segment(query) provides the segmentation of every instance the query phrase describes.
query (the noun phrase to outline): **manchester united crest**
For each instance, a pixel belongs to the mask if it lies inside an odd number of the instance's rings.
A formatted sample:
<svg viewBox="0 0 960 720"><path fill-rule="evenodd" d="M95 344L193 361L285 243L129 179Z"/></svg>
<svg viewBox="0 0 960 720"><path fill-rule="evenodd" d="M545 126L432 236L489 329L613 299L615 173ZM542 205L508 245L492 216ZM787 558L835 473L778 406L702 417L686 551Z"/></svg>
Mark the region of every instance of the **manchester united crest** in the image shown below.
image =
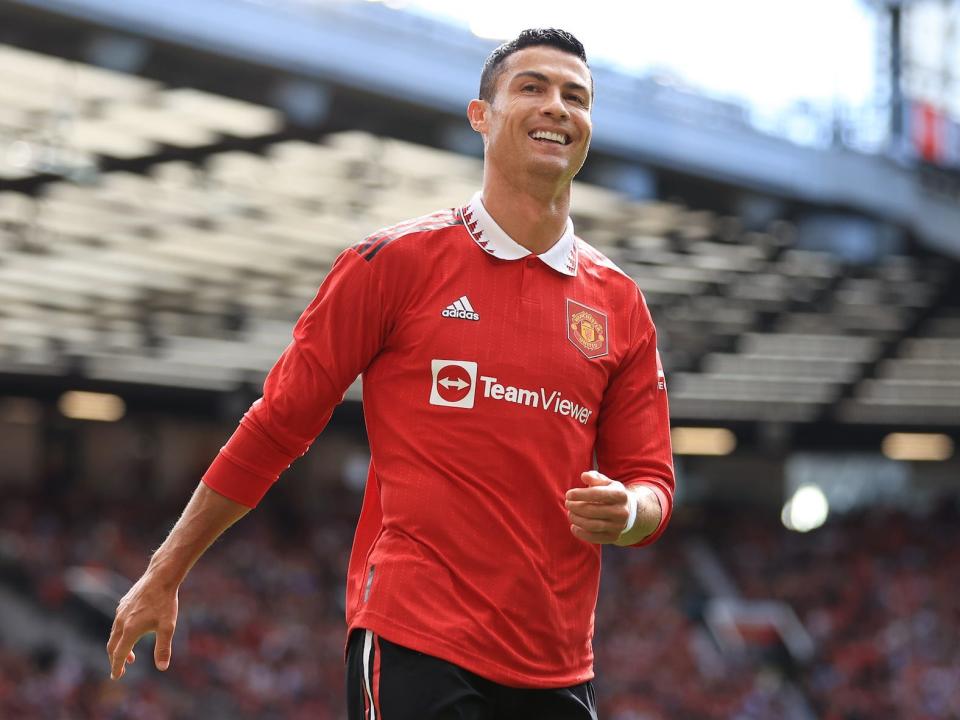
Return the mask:
<svg viewBox="0 0 960 720"><path fill-rule="evenodd" d="M567 337L587 358L596 358L608 354L608 337L607 318L605 314L599 311L567 298Z"/></svg>

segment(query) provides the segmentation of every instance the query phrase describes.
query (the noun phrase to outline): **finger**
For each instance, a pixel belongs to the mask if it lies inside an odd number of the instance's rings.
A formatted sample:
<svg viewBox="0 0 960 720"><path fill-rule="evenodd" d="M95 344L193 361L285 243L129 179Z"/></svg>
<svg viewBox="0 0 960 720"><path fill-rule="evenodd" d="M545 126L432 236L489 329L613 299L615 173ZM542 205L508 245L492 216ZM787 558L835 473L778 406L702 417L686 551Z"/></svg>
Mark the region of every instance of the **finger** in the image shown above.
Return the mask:
<svg viewBox="0 0 960 720"><path fill-rule="evenodd" d="M619 523L606 519L599 519L589 518L570 513L569 512L568 516L571 523L584 530L589 532L600 533L610 533L615 532L618 534L622 531L625 525L625 521Z"/></svg>
<svg viewBox="0 0 960 720"><path fill-rule="evenodd" d="M112 667L111 674L111 679L119 679L123 675L128 656L132 654L132 649L138 638L133 638L131 633L125 633L121 638L111 658Z"/></svg>
<svg viewBox="0 0 960 720"><path fill-rule="evenodd" d="M582 541L594 544L606 544L614 542L617 539L607 534L597 533L592 533L584 530L572 524L570 528L573 535Z"/></svg>
<svg viewBox="0 0 960 720"><path fill-rule="evenodd" d="M158 670L164 671L168 669L172 654L172 640L175 627L174 623L168 623L162 625L157 631L154 653L155 664Z"/></svg>
<svg viewBox="0 0 960 720"><path fill-rule="evenodd" d="M629 511L625 504L617 506L605 504L582 502L566 502L567 511L584 517L598 519L604 519L625 524L629 516Z"/></svg>
<svg viewBox="0 0 960 720"><path fill-rule="evenodd" d="M602 487L576 488L567 491L566 496L566 501L571 502L585 502L614 505L617 504L625 504L627 500L626 491L619 488L611 488L607 486Z"/></svg>
<svg viewBox="0 0 960 720"><path fill-rule="evenodd" d="M604 486L612 483L614 481L597 471L591 471L583 472L581 475L581 480L585 485L592 486Z"/></svg>
<svg viewBox="0 0 960 720"><path fill-rule="evenodd" d="M108 655L108 660L112 661L113 656L117 646L119 643L123 633L123 626L118 617L114 621L110 636L106 645L106 651Z"/></svg>
<svg viewBox="0 0 960 720"><path fill-rule="evenodd" d="M127 664L132 664L137 659L135 654L132 650L127 656L125 660L123 668L121 670L120 677L122 678L125 673Z"/></svg>

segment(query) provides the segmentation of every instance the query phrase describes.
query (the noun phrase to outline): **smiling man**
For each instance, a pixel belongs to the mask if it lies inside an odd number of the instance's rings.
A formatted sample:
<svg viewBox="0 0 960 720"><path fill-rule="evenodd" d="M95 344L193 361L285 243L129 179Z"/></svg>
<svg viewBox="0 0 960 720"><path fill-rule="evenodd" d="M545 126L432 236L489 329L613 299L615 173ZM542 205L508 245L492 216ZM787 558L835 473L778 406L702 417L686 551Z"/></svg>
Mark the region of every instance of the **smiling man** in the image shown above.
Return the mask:
<svg viewBox="0 0 960 720"><path fill-rule="evenodd" d="M571 34L557 30L529 30L493 51L482 71L479 98L468 103L468 119L486 147L483 187L467 204L380 230L341 255L294 329L293 341L267 377L263 392L212 464L186 509L141 578L121 601L108 645L113 677L121 677L138 638L156 631L155 663L166 670L176 618L179 585L208 545L261 499L289 463L306 451L357 374L363 373L363 398L372 460L347 578L347 699L350 719L420 720L595 719L592 638L602 544L645 546L661 535L671 514L674 486L665 387L657 353L655 328L636 284L575 234L569 216L571 182L584 163L590 143L593 84L583 47Z"/></svg>

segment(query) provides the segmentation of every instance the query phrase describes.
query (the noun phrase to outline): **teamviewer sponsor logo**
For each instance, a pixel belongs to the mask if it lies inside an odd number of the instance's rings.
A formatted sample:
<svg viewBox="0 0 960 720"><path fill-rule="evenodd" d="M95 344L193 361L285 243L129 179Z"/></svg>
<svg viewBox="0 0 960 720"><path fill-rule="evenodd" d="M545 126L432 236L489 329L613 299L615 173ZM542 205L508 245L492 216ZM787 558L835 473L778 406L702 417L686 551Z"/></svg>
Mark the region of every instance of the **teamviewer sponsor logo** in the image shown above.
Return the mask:
<svg viewBox="0 0 960 720"><path fill-rule="evenodd" d="M448 407L473 408L476 394L477 363L469 361L433 359L431 363L432 375L432 386L430 400L430 404Z"/></svg>
<svg viewBox="0 0 960 720"><path fill-rule="evenodd" d="M549 390L543 387L535 389L519 387L501 383L497 377L479 375L479 380L482 385L482 398L534 408L569 418L586 426L594 412L585 405L563 397L563 393L558 390ZM478 363L471 361L433 359L431 363L432 381L430 404L447 407L473 408L477 391Z"/></svg>
<svg viewBox="0 0 960 720"><path fill-rule="evenodd" d="M585 406L563 397L562 392L555 390L549 391L542 387L536 390L501 384L496 377L482 376L479 378L483 384L483 397L541 409L563 416L569 417L582 424L586 425L594 412Z"/></svg>

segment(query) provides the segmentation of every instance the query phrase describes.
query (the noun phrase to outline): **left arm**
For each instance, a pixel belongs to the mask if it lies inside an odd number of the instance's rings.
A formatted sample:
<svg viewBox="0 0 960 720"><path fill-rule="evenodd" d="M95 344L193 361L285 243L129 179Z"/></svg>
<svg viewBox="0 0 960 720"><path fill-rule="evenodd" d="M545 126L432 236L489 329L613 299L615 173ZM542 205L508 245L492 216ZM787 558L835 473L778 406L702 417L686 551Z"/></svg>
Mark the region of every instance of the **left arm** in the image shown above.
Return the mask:
<svg viewBox="0 0 960 720"><path fill-rule="evenodd" d="M622 546L651 544L663 533L672 513L675 482L671 448L667 392L656 344L656 330L639 290L630 323L630 343L628 351L611 378L603 398L598 416L596 458L599 471L585 472L580 476L585 486L568 490L566 498L572 533L583 541L597 543L614 543ZM627 525L633 502L636 509L636 518L630 530L621 535Z"/></svg>

